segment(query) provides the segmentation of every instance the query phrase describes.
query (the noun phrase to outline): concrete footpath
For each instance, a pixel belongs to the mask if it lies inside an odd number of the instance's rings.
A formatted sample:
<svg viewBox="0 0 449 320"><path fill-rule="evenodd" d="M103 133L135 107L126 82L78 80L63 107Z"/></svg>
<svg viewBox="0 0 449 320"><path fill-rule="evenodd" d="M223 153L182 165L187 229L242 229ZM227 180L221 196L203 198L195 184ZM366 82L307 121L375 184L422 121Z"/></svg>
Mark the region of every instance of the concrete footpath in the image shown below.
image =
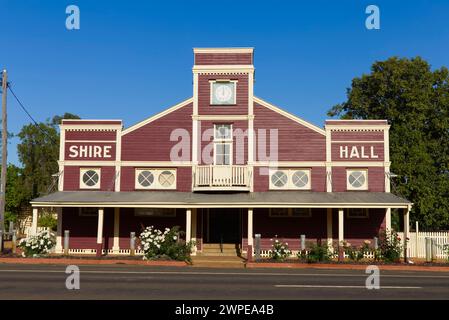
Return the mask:
<svg viewBox="0 0 449 320"><path fill-rule="evenodd" d="M73 264L80 265L130 265L151 266L184 267L192 266L195 267L205 267L218 268L229 267L233 268L266 269L322 269L345 270L365 270L368 264L332 263L310 263L264 262L247 262L242 259L224 259L222 262L220 258L214 257L212 258L208 257L193 257L192 265L182 261L170 261L158 260L154 261L127 259L105 259L71 258L22 258L0 257L0 264L48 265L69 265ZM392 265L375 264L380 270L403 271L449 272L449 264L445 265L403 264Z"/></svg>

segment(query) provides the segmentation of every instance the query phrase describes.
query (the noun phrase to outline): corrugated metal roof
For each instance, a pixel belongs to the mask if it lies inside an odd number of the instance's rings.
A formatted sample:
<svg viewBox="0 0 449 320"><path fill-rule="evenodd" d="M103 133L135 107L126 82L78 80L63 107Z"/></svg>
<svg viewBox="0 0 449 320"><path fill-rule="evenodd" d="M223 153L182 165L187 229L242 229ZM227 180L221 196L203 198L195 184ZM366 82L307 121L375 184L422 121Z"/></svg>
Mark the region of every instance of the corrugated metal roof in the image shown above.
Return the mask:
<svg viewBox="0 0 449 320"><path fill-rule="evenodd" d="M140 206L157 207L216 207L220 206L227 207L284 207L288 206L305 207L355 207L359 206L374 207L396 207L404 208L411 205L409 201L390 193L370 192L329 192L277 191L245 193L199 193L168 191L158 191L150 192L146 191L124 192L80 191L57 192L35 199L31 202L33 206L51 206L58 207L71 206L136 207Z"/></svg>

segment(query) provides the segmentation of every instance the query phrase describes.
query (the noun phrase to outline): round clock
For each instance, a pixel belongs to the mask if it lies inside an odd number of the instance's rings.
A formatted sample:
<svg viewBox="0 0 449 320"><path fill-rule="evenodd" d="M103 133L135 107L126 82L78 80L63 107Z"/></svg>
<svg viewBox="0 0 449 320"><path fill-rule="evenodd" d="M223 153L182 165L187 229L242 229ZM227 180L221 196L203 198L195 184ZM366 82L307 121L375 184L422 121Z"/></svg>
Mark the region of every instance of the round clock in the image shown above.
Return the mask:
<svg viewBox="0 0 449 320"><path fill-rule="evenodd" d="M217 85L215 89L215 97L217 101L221 102L225 102L231 99L231 98L233 94L232 90L229 86L225 85Z"/></svg>

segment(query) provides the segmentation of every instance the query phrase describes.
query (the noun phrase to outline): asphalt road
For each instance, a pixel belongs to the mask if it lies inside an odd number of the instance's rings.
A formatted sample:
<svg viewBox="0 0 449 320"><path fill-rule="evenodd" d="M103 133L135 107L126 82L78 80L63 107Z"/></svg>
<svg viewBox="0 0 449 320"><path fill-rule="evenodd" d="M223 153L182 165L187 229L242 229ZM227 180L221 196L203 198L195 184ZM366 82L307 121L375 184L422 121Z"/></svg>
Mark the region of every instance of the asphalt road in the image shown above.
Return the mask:
<svg viewBox="0 0 449 320"><path fill-rule="evenodd" d="M65 265L24 265L0 264L0 299L171 299L203 300L208 299L267 299L271 300L314 299L449 299L449 273L435 272L414 272L380 271L380 290L366 290L365 282L368 275L362 270L270 269L229 269L177 267L113 266L80 266L80 290L70 290L66 289L66 280Z"/></svg>

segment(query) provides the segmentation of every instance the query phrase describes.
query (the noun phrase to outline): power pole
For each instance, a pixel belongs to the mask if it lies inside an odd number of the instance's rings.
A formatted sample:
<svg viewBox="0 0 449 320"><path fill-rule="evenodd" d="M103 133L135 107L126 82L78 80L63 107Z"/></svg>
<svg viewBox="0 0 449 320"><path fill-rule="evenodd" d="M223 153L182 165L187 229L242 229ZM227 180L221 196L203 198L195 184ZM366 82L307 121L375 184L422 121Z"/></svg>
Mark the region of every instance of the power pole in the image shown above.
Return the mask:
<svg viewBox="0 0 449 320"><path fill-rule="evenodd" d="M4 231L4 220L5 206L6 186L7 164L7 91L8 87L7 76L7 71L3 69L2 76L2 159L0 181L0 233L3 237ZM0 239L0 250L2 250L2 239Z"/></svg>

